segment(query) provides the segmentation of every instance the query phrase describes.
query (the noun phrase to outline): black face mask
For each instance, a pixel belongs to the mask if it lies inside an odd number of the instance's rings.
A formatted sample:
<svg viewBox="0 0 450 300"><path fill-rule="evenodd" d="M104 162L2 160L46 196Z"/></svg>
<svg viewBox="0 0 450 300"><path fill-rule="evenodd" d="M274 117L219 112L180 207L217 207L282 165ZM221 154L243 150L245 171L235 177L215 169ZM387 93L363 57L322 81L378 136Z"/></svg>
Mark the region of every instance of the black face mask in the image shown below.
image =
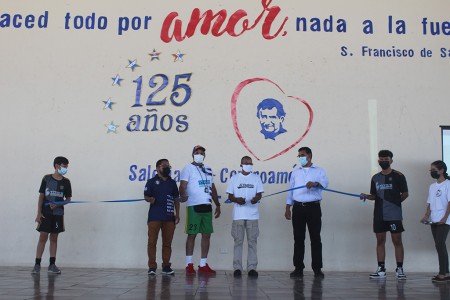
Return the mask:
<svg viewBox="0 0 450 300"><path fill-rule="evenodd" d="M171 170L170 167L164 167L162 170L161 174L163 175L161 176L168 177L169 175Z"/></svg>
<svg viewBox="0 0 450 300"><path fill-rule="evenodd" d="M390 166L390 162L388 161L379 161L379 163L380 167L384 170L388 169Z"/></svg>
<svg viewBox="0 0 450 300"><path fill-rule="evenodd" d="M437 171L432 171L431 170L430 175L433 179L438 179L440 176Z"/></svg>

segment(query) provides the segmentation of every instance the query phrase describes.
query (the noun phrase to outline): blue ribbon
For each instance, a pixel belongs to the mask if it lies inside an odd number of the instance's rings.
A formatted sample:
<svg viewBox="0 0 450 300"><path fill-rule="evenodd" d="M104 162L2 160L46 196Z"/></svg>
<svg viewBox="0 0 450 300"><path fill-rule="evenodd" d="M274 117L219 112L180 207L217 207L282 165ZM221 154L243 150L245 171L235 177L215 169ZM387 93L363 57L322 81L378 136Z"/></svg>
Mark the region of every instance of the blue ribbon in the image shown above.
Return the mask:
<svg viewBox="0 0 450 300"><path fill-rule="evenodd" d="M99 202L113 203L128 202L138 202L146 200L144 199L131 199L129 200L109 200L101 201Z"/></svg>
<svg viewBox="0 0 450 300"><path fill-rule="evenodd" d="M279 194L287 192L298 189L306 188L306 185L304 185L302 186L296 187L289 189L278 192L271 194L263 196L262 198L264 198Z"/></svg>
<svg viewBox="0 0 450 300"><path fill-rule="evenodd" d="M361 197L359 194L355 194L343 192L335 190L325 188L321 187L315 187L315 188L330 192L359 198L365 203L366 199L361 199ZM306 185L302 185L304 186L300 186L281 191L267 195L266 195L261 198L266 198L272 196L283 193L299 189L306 188ZM225 202L226 203L231 203L231 200L230 202L228 198Z"/></svg>
<svg viewBox="0 0 450 300"><path fill-rule="evenodd" d="M329 189L321 187L315 187L315 188L330 192L341 194L354 197L361 198L360 194L355 194L343 192L331 189ZM264 196L263 198L264 198L282 193L287 192L298 189L306 188L306 184L302 186L296 187L278 192Z"/></svg>
<svg viewBox="0 0 450 300"><path fill-rule="evenodd" d="M67 201L69 202L64 201L50 202L45 203L47 206L52 204L57 205L75 204L86 203L118 203L137 202L146 200L144 199L131 199L129 200L113 200L95 201Z"/></svg>
<svg viewBox="0 0 450 300"><path fill-rule="evenodd" d="M335 190L323 188L320 188L326 191L336 193L345 195L355 197L360 198L360 199L365 201L367 199L361 199L361 195L359 194L355 194L343 192Z"/></svg>

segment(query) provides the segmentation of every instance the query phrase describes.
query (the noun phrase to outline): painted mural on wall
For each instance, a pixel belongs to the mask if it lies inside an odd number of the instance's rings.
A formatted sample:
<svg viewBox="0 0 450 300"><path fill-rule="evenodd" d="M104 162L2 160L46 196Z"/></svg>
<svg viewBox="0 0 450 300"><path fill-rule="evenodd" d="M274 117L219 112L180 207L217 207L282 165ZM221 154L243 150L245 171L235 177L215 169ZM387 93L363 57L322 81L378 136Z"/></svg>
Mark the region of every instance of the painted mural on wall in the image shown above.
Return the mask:
<svg viewBox="0 0 450 300"><path fill-rule="evenodd" d="M55 27L65 33L110 33L119 38L138 33L145 39L150 32L155 35L146 49L133 53L126 53L110 66L110 86L104 86L105 93L97 108L104 111L99 123L105 134L120 140L123 135L139 135L157 133L177 136L185 134L191 130L191 121L201 116L188 113L187 105L198 106L197 93L207 83L196 80L200 74L182 64L198 53L184 53L183 46L190 41L202 42L208 37L208 42L226 39L254 39L274 44L294 36L303 47L312 48L316 46L302 44L302 37L326 39L330 36L342 38L337 47L326 49L334 59L348 60L361 59L377 61L445 59L450 56L450 51L448 47L433 48L424 43L420 48L406 44L376 45L370 42L373 37L404 37L413 35L419 37L438 38L450 35L450 22L431 16L417 14L415 18L403 18L388 11L383 15L372 16L368 15L348 17L324 10L322 14L304 13L300 6L292 11L292 4L279 0L260 0L251 4L233 3L230 7L218 1L200 5L183 1L183 9L179 8L176 1L163 12L153 9L131 13L119 13L113 16L96 9L79 12L76 8L64 10L45 8L41 10L23 9L19 12L11 8L2 10L0 16L0 30L44 32ZM229 112L225 112L221 126L231 125L237 139L252 157L260 161L269 161L282 156L299 144L309 133L313 125L315 99L304 99L302 94L295 94L281 86L268 73L249 78L241 77L238 72L227 83L226 98L230 100ZM145 181L153 173L152 166L141 166L131 163L127 173L130 181ZM266 170L261 172L264 183L285 184L285 172ZM222 182L226 182L232 172L230 167L222 166L216 174ZM112 111L126 112L126 116L113 117ZM358 39L347 39L350 34L359 34ZM159 50L164 46L172 46L171 51ZM145 60L135 58L143 53L147 56ZM125 88L128 93L125 97L119 90ZM176 71L171 67L177 63Z"/></svg>

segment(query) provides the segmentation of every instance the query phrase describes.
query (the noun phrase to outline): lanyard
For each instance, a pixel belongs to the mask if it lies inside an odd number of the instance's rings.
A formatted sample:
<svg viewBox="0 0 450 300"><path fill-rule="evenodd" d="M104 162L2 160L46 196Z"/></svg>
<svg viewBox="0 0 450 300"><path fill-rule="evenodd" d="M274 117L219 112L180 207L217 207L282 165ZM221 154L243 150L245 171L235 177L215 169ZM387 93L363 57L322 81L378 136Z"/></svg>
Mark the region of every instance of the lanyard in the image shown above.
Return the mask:
<svg viewBox="0 0 450 300"><path fill-rule="evenodd" d="M202 174L202 172L200 172L200 168L196 165L195 165L197 170L199 173L201 179L205 186L204 191L205 193L209 194L209 186L207 184L207 175L205 170L204 174L205 172L205 179L203 179Z"/></svg>

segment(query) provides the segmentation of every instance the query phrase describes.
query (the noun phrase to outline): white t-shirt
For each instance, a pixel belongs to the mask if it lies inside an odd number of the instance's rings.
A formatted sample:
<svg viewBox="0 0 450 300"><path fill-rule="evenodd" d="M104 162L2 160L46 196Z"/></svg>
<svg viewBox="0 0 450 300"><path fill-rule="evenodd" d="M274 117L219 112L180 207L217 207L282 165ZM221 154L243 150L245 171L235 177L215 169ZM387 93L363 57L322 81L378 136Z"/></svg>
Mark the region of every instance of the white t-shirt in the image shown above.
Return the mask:
<svg viewBox="0 0 450 300"><path fill-rule="evenodd" d="M429 203L431 212L430 219L431 222L439 222L444 216L450 201L450 180L446 180L441 183L434 183L430 185L428 198L427 203ZM447 219L446 224L450 225L450 215Z"/></svg>
<svg viewBox="0 0 450 300"><path fill-rule="evenodd" d="M231 177L231 178L226 191L229 194L233 194L237 198L243 198L247 201L244 205L240 205L234 202L233 213L233 220L255 220L259 219L259 210L258 212L259 203L253 204L252 205L251 201L257 193L264 192L262 183L260 178L258 175L251 173L245 176L241 172Z"/></svg>
<svg viewBox="0 0 450 300"><path fill-rule="evenodd" d="M211 168L204 165L201 167L191 164L189 164L183 168L180 177L180 181L187 181L187 192L188 199L185 206L191 206L203 204L211 204L211 190L213 182L213 174Z"/></svg>

